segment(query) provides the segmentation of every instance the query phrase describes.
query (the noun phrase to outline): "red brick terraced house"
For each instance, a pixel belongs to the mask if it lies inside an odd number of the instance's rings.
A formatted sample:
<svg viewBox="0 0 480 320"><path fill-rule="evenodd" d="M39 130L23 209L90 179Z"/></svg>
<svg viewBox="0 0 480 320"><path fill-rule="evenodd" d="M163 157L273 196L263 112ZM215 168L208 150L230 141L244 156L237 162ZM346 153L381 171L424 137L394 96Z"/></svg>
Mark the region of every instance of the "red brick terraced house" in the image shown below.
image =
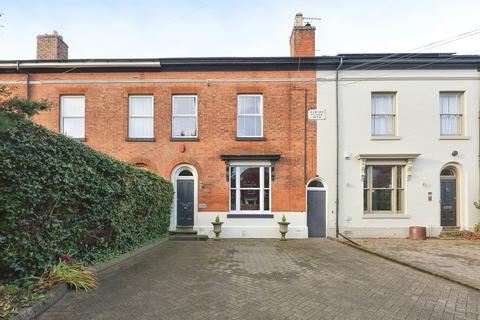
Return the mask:
<svg viewBox="0 0 480 320"><path fill-rule="evenodd" d="M291 57L233 58L103 59L68 59L68 47L58 33L37 37L37 60L0 61L0 84L10 85L18 95L32 99L48 99L53 105L52 109L34 117L35 122L79 140L97 150L152 171L173 182L176 191L172 211L170 229L191 228L200 235L213 236L211 223L218 214L223 222L222 237L274 238L279 236L277 221L285 215L290 224L288 238L308 238L306 186L316 175L316 122L308 120L307 111L316 107L316 70L314 34L316 28L306 25L298 14L291 36ZM324 232L312 235L326 236Z"/></svg>

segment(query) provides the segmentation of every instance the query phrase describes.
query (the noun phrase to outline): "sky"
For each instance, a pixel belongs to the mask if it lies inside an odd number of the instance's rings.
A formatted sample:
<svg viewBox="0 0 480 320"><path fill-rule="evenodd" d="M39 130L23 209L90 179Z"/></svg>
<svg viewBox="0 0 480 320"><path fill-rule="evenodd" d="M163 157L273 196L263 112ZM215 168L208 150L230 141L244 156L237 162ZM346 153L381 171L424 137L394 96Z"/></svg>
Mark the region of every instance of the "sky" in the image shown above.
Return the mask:
<svg viewBox="0 0 480 320"><path fill-rule="evenodd" d="M301 12L307 17L322 18L311 22L316 28L316 43L317 55L335 55L340 53L419 52L416 48L480 28L480 0L405 0L399 1L355 0L242 0L183 0L165 1L139 0L97 1L0 0L0 59L35 59L36 35L58 31L69 46L69 58L154 58L179 57L266 56L289 56L289 38L296 12ZM480 54L480 33L424 52L455 52L461 54Z"/></svg>

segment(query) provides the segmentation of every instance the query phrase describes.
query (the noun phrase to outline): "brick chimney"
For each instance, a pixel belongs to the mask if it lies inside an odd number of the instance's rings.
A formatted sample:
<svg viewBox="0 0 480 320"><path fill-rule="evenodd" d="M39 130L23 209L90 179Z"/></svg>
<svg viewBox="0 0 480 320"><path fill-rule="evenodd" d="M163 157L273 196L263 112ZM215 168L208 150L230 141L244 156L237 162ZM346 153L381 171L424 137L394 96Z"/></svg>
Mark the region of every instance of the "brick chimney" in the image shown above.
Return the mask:
<svg viewBox="0 0 480 320"><path fill-rule="evenodd" d="M63 36L59 35L57 31L53 31L53 33L51 34L37 35L37 60L68 60L68 46L63 40Z"/></svg>
<svg viewBox="0 0 480 320"><path fill-rule="evenodd" d="M308 23L304 23L303 13L297 13L295 17L294 27L293 28L290 39L290 54L292 57L297 56L315 56L315 28Z"/></svg>

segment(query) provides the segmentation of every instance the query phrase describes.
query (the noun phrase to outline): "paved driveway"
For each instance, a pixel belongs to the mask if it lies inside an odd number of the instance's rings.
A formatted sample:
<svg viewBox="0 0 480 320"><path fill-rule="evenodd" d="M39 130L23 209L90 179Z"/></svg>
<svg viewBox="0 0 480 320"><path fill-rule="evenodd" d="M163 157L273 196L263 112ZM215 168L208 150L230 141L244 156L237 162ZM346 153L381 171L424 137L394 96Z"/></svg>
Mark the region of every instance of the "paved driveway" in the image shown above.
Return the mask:
<svg viewBox="0 0 480 320"><path fill-rule="evenodd" d="M166 242L155 248L99 275L99 288L89 293L79 292L70 292L46 313L42 316L40 320L61 319L479 319L480 292L410 269L329 240L292 240L285 242L274 240L224 240L219 242Z"/></svg>
<svg viewBox="0 0 480 320"><path fill-rule="evenodd" d="M415 241L404 239L356 239L355 241L364 247L381 254L387 256L431 272L442 275L460 282L465 283L480 289L480 241L476 240L472 241L468 240L449 240L431 239L423 241Z"/></svg>

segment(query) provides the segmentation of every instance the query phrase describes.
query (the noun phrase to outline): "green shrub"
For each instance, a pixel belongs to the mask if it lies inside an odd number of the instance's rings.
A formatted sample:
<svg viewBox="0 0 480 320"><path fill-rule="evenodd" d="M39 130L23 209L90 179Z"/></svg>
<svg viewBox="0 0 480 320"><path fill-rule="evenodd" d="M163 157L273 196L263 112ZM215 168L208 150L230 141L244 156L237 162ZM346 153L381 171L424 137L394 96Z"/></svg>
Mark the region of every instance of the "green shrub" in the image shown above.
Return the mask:
<svg viewBox="0 0 480 320"><path fill-rule="evenodd" d="M98 152L83 144L63 135L55 133L16 114L0 111L14 119L15 125L0 133L0 274L9 278L17 278L29 275L40 275L42 271L57 263L60 255L69 254L79 263L87 264L131 250L165 234L168 229L173 190L171 183L153 173L138 168Z"/></svg>
<svg viewBox="0 0 480 320"><path fill-rule="evenodd" d="M479 233L480 233L480 223L479 223L475 225L474 228L474 232Z"/></svg>

